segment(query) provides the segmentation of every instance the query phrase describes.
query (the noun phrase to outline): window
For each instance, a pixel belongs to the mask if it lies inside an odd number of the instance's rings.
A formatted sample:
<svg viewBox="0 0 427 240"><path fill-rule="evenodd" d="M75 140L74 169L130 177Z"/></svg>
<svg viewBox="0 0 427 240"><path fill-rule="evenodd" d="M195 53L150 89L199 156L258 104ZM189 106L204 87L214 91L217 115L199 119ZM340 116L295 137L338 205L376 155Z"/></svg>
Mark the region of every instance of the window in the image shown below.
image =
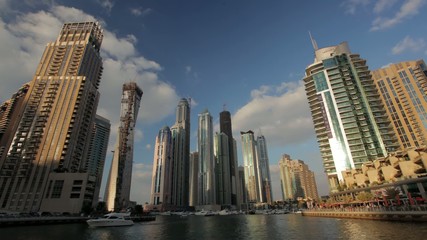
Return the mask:
<svg viewBox="0 0 427 240"><path fill-rule="evenodd" d="M71 193L70 196L70 198L79 198L80 197L80 193Z"/></svg>
<svg viewBox="0 0 427 240"><path fill-rule="evenodd" d="M61 197L62 187L63 189L64 180L56 180L53 187L51 198L59 198Z"/></svg>
<svg viewBox="0 0 427 240"><path fill-rule="evenodd" d="M73 185L82 185L83 184L83 180L74 180Z"/></svg>

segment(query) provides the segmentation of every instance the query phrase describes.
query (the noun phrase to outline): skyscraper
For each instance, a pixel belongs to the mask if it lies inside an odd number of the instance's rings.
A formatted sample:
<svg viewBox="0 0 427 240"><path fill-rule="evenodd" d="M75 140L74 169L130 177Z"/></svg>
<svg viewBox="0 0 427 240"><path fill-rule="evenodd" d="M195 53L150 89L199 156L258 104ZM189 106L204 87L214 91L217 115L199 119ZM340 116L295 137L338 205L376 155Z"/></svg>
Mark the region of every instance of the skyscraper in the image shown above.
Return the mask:
<svg viewBox="0 0 427 240"><path fill-rule="evenodd" d="M143 94L142 90L139 88L135 82L124 83L122 90L120 121L120 125L118 130L118 134L106 188L104 200L105 200L108 211L118 211L125 209L129 206L133 158L134 140L134 130L140 105L141 98Z"/></svg>
<svg viewBox="0 0 427 240"><path fill-rule="evenodd" d="M390 127L389 121L374 82L371 77L366 61L357 54L351 53L348 44L345 42L338 45L319 49L313 44L315 48L315 62L306 68L305 89L319 146L323 161L323 165L328 178L331 191L336 191L340 181L344 181L342 172L348 169L360 169L363 163L387 155L387 150L394 150L395 146L394 134Z"/></svg>
<svg viewBox="0 0 427 240"><path fill-rule="evenodd" d="M223 110L225 111L220 112L220 132L225 134L228 138L229 162L230 179L229 184L230 182L231 196L231 204L236 206L239 205L238 198L239 200L238 193L238 168L236 146L235 141L232 134L232 130L231 115L229 111Z"/></svg>
<svg viewBox="0 0 427 240"><path fill-rule="evenodd" d="M313 199L318 200L319 196L318 195L317 186L314 174L305 163L301 160L292 160L288 154L284 154L279 162L279 166L283 200L296 200L300 197L305 199L309 198Z"/></svg>
<svg viewBox="0 0 427 240"><path fill-rule="evenodd" d="M4 140L8 143L0 153L0 209L25 212L37 211L80 212L83 205L91 205L94 193L94 187L96 183L96 177L89 174L84 163L88 152L90 136L99 98L98 88L102 72L102 60L100 56L100 47L104 36L98 23L90 22L64 24L60 33L55 42L48 43L32 80L28 85L25 96L14 111L19 111L20 115L15 115L14 123L7 126L14 131L2 135L1 143L4 137L14 140Z"/></svg>
<svg viewBox="0 0 427 240"><path fill-rule="evenodd" d="M401 150L411 147L418 147L427 144L427 97L426 93L427 75L427 67L423 60L396 63L389 65L380 69L372 71L373 78L380 92L381 99L386 108L387 113L390 119Z"/></svg>
<svg viewBox="0 0 427 240"><path fill-rule="evenodd" d="M229 152L229 141L228 136L224 133L216 133L214 137L214 143L215 165L215 172L217 204L222 205L230 206L232 202L231 201L231 185L229 157L230 157Z"/></svg>
<svg viewBox="0 0 427 240"><path fill-rule="evenodd" d="M256 142L254 138L254 133L250 130L246 132L241 132L242 146L242 151L244 167L244 173L245 185L244 190L247 203L253 203L260 202L259 188L258 165L257 155L256 148Z"/></svg>
<svg viewBox="0 0 427 240"><path fill-rule="evenodd" d="M212 117L207 109L203 112L198 115L198 147L199 159L198 196L198 205L212 205L216 204L215 170L214 150L213 141L213 132Z"/></svg>
<svg viewBox="0 0 427 240"><path fill-rule="evenodd" d="M269 161L267 148L267 144L264 135L259 135L261 136L257 136L256 144L257 146L257 154L259 169L258 180L259 184L260 198L260 202L265 202L269 204L273 204L273 199L271 185L271 180L269 166Z"/></svg>
<svg viewBox="0 0 427 240"><path fill-rule="evenodd" d="M89 145L88 154L87 160L85 162L86 168L89 174L96 177L96 183L93 202L91 207L96 207L98 202L100 189L102 180L106 154L108 146L111 125L109 120L96 114L95 118Z"/></svg>
<svg viewBox="0 0 427 240"><path fill-rule="evenodd" d="M153 170L152 177L151 198L150 203L154 205L158 205L156 209L163 210L170 204L171 184L171 180L172 176L171 174L172 152L172 138L170 128L166 126L160 130L158 135L156 138L156 142L154 150Z"/></svg>
<svg viewBox="0 0 427 240"><path fill-rule="evenodd" d="M173 142L173 151L172 160L173 158L172 169L171 204L177 207L186 207L189 203L189 175L190 141L190 105L187 99L183 98L178 104L176 111L176 121L171 130Z"/></svg>

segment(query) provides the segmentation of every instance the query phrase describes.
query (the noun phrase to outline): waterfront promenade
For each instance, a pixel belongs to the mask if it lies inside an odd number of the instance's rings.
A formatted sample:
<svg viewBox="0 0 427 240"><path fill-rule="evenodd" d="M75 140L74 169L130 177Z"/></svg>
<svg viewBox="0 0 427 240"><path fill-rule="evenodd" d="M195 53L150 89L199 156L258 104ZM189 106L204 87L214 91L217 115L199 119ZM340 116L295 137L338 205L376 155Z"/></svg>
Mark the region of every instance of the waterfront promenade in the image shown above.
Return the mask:
<svg viewBox="0 0 427 240"><path fill-rule="evenodd" d="M375 220L399 221L422 222L427 222L427 206L412 206L390 207L369 207L371 208L363 206L359 207L333 208L320 208L301 211L303 216L314 217L342 218L362 219Z"/></svg>

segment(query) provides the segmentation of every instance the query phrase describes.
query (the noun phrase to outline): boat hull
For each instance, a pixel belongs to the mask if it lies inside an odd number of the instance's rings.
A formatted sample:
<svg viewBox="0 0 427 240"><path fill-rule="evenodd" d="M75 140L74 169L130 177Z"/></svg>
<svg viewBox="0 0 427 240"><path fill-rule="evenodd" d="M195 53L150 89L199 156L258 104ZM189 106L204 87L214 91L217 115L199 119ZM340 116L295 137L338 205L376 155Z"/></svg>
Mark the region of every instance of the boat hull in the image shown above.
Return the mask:
<svg viewBox="0 0 427 240"><path fill-rule="evenodd" d="M130 226L134 224L135 223L131 220L117 220L99 219L90 219L92 220L87 220L87 224L91 227L108 227L125 226Z"/></svg>

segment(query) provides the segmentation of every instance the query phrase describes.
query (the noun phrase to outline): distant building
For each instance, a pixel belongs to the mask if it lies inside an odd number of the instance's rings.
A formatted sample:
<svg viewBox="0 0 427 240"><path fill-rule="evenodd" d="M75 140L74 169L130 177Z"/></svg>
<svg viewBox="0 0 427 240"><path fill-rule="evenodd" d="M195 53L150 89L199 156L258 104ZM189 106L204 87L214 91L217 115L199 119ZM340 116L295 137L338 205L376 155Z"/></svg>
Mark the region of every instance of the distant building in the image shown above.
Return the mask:
<svg viewBox="0 0 427 240"><path fill-rule="evenodd" d="M207 109L198 115L198 143L199 165L198 188L198 205L216 205L216 201L215 170L215 160L214 153L213 130L212 117Z"/></svg>
<svg viewBox="0 0 427 240"><path fill-rule="evenodd" d="M108 211L120 211L129 207L130 201L130 197L131 181L133 160L134 138L134 131L143 92L137 85L135 82L124 83L122 90L121 110L120 117L120 124L116 143L106 188L104 200L105 200Z"/></svg>
<svg viewBox="0 0 427 240"><path fill-rule="evenodd" d="M306 94L310 108L315 131L323 161L323 166L328 177L331 192L338 191L340 183L344 180L343 171L350 169L360 169L362 164L387 155L387 151L392 151L398 147L394 133L390 127L390 123L380 97L365 60L360 58L359 54L351 53L348 44L345 42L338 45L318 49L314 41L315 57L314 62L306 68L304 81Z"/></svg>
<svg viewBox="0 0 427 240"><path fill-rule="evenodd" d="M171 128L173 145L172 164L172 170L171 201L172 205L179 208L186 207L189 205L189 184L190 140L190 102L183 97L178 104L176 111L176 122Z"/></svg>
<svg viewBox="0 0 427 240"><path fill-rule="evenodd" d="M237 151L235 141L232 134L232 128L231 115L229 111L223 110L225 111L220 112L220 133L224 133L228 137L229 163L229 173L230 181L228 181L230 185L231 197L231 204L235 206L239 206L240 205L238 193L238 166Z"/></svg>
<svg viewBox="0 0 427 240"><path fill-rule="evenodd" d="M95 118L89 145L87 161L85 162L86 168L89 174L96 177L96 183L95 190L93 198L92 207L95 208L98 202L100 189L103 175L104 167L108 145L110 133L111 125L109 120L96 114Z"/></svg>
<svg viewBox="0 0 427 240"><path fill-rule="evenodd" d="M231 187L230 168L229 141L228 136L224 133L216 133L214 139L215 166L216 193L217 199L217 204L224 206L231 206L232 202L231 201Z"/></svg>
<svg viewBox="0 0 427 240"><path fill-rule="evenodd" d="M254 138L254 133L250 130L246 132L241 132L242 144L242 153L244 166L244 176L245 184L244 190L247 203L255 203L260 202L260 195L258 177L259 172L258 169L258 162L256 148L256 142Z"/></svg>
<svg viewBox="0 0 427 240"><path fill-rule="evenodd" d="M241 204L237 206L239 207L237 208L242 208L242 204L247 203L246 193L245 176L245 171L243 166L239 166L238 169L238 197L239 195L238 202Z"/></svg>
<svg viewBox="0 0 427 240"><path fill-rule="evenodd" d="M391 125L397 137L401 150L411 147L419 147L427 144L427 68L424 60L402 62L395 64L390 64L385 67L372 71L373 78L380 92L381 99L386 109L388 116L392 123Z"/></svg>
<svg viewBox="0 0 427 240"><path fill-rule="evenodd" d="M257 136L256 145L257 143L257 154L259 169L259 183L260 189L259 187L260 195L260 202L271 204L273 203L273 198L271 186L271 181L269 165L269 161L267 148L267 144L264 135L259 135L261 136Z"/></svg>
<svg viewBox="0 0 427 240"><path fill-rule="evenodd" d="M288 154L284 154L279 162L280 175L283 198L284 201L291 200L297 200L298 198L319 200L319 197L314 173L309 168L302 160L292 160Z"/></svg>
<svg viewBox="0 0 427 240"><path fill-rule="evenodd" d="M190 169L189 174L190 178L189 187L190 191L189 200L189 206L195 207L198 203L198 183L199 163L199 156L198 152L192 152L190 155Z"/></svg>
<svg viewBox="0 0 427 240"><path fill-rule="evenodd" d="M156 141L154 152L153 166L152 179L151 194L150 203L153 205L159 210L163 210L167 208L171 203L171 184L172 172L171 174L172 166L172 138L170 128L166 126L159 131Z"/></svg>
<svg viewBox="0 0 427 240"><path fill-rule="evenodd" d="M48 43L32 81L22 87L18 92L8 103L2 105L0 112L0 209L23 212L44 211L52 211L77 213L87 206L92 206L96 193L97 175L88 171L89 165L85 164L88 160L89 147L99 96L98 88L102 73L102 60L100 54L100 48L103 38L103 32L99 24L94 22L65 23L56 41Z"/></svg>

